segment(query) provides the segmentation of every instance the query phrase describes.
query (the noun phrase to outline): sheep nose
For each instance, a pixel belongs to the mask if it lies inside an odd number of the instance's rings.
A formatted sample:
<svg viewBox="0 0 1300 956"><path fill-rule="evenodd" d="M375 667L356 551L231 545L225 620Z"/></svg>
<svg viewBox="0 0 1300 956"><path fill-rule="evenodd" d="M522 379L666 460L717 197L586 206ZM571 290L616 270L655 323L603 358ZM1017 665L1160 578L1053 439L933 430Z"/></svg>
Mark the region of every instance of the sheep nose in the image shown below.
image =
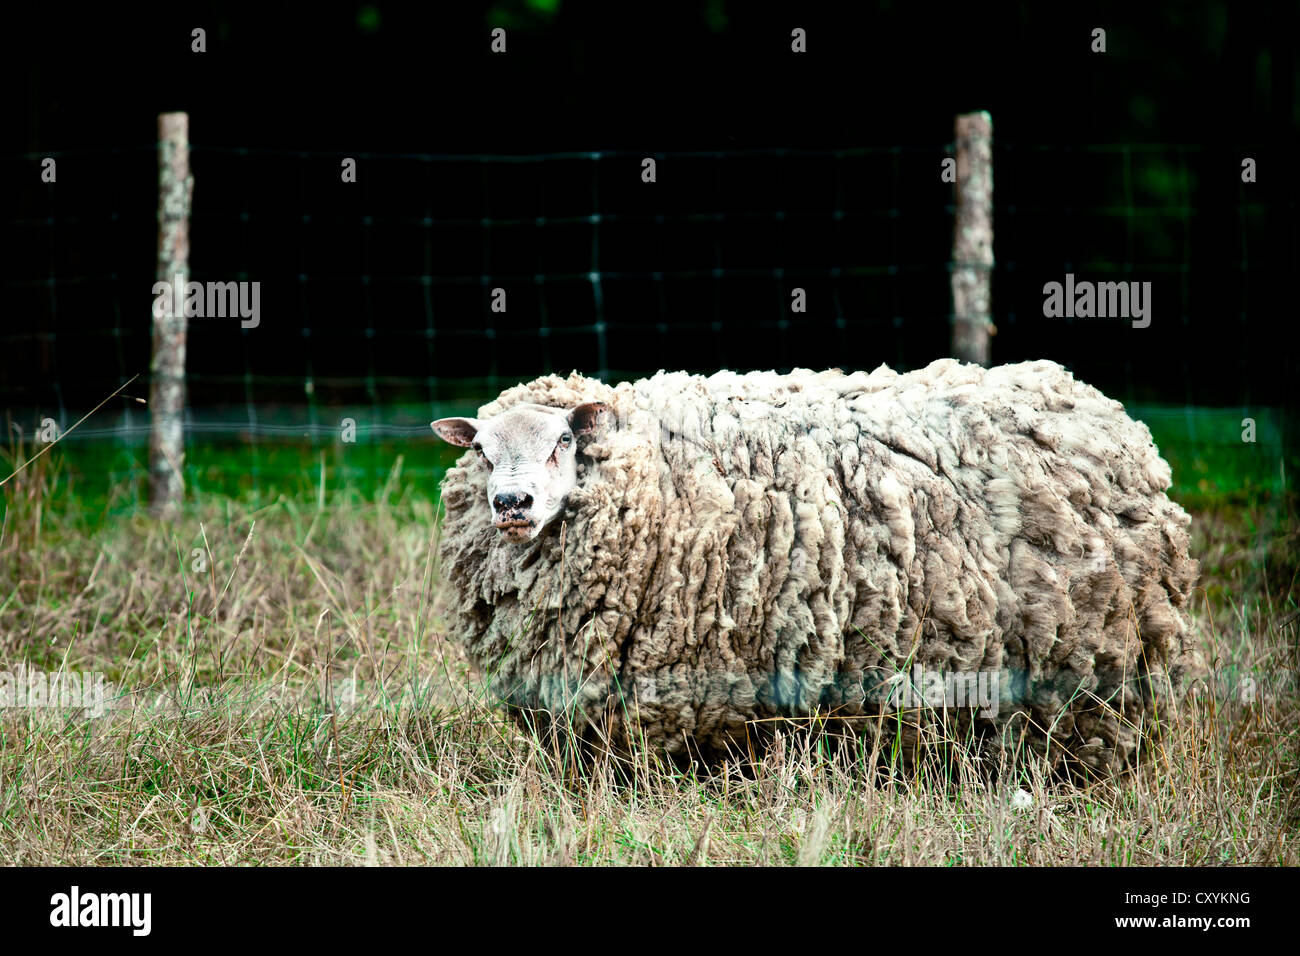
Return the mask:
<svg viewBox="0 0 1300 956"><path fill-rule="evenodd" d="M531 506L533 499L531 495L511 492L505 492L494 495L493 504L496 510L500 512L525 509Z"/></svg>

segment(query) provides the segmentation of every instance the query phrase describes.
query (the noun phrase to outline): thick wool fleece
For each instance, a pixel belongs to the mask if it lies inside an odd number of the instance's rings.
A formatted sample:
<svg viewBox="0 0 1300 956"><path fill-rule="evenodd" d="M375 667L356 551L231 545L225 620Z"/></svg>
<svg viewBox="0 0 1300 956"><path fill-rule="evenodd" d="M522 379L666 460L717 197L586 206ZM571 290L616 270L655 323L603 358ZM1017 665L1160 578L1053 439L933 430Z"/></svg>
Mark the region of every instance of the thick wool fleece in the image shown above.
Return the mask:
<svg viewBox="0 0 1300 956"><path fill-rule="evenodd" d="M988 369L943 359L909 374L821 372L692 375L671 372L614 387L580 376L548 376L510 389L479 412L486 419L522 402L564 407L598 399L612 406L618 423L582 450L579 484L561 517L526 546L505 543L491 526L483 466L469 453L446 475L441 553L456 638L507 704L679 752L744 751L779 719L826 715L867 732L890 734L945 716L943 700L912 686L917 675L996 675L996 701L946 710L947 726L973 727L997 746L1028 745L1056 762L1065 757L1101 771L1128 764L1157 713L1203 664L1190 639L1184 606L1199 569L1188 555L1188 515L1165 496L1172 477L1144 425L1053 362L1034 362ZM899 697L903 684L922 696Z"/></svg>

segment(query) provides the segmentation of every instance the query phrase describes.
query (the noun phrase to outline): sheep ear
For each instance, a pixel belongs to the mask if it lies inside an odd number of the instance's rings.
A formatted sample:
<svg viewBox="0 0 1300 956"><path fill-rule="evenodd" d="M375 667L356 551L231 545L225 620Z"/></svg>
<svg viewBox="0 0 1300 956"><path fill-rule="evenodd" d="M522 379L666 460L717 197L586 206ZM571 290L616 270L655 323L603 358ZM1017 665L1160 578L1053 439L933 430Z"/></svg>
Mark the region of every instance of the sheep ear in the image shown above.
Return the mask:
<svg viewBox="0 0 1300 956"><path fill-rule="evenodd" d="M462 447L471 447L481 424L477 419L461 418L444 418L431 423L431 427L439 437L451 444Z"/></svg>
<svg viewBox="0 0 1300 956"><path fill-rule="evenodd" d="M604 402L591 402L578 405L568 412L567 419L571 428L575 434L581 438L588 438L593 436L606 425L612 417L612 409Z"/></svg>

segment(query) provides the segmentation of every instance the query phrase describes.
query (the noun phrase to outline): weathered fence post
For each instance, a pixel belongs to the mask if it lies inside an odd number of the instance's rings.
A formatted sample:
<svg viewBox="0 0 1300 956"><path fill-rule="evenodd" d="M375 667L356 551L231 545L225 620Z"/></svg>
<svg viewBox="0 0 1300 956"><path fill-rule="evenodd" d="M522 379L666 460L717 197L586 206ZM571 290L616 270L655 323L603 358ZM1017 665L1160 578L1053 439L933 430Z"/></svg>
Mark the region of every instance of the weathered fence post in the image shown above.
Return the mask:
<svg viewBox="0 0 1300 956"><path fill-rule="evenodd" d="M954 358L988 367L990 360L990 336L996 332L991 320L991 278L993 263L993 217L992 120L988 111L957 115L955 123L956 172L956 204L953 249L952 287L953 319L951 351Z"/></svg>
<svg viewBox="0 0 1300 956"><path fill-rule="evenodd" d="M182 470L184 459L183 412L187 319L184 304L189 272L189 222L193 182L189 166L188 115L184 113L167 113L159 115L159 181L157 281L166 285L162 308L155 306L152 324L152 351L149 407L151 418L150 447L150 505L152 513L160 516L174 513L182 500L184 488Z"/></svg>

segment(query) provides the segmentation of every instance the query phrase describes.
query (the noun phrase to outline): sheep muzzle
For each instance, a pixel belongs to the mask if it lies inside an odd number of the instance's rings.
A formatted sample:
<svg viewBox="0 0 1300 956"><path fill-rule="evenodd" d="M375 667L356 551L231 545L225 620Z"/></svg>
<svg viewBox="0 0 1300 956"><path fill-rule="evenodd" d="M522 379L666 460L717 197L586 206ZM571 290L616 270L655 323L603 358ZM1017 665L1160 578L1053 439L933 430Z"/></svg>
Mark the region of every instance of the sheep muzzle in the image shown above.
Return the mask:
<svg viewBox="0 0 1300 956"><path fill-rule="evenodd" d="M534 537L536 529L536 524L533 520L520 517L500 517L493 521L494 526L506 540L516 543L526 542Z"/></svg>

